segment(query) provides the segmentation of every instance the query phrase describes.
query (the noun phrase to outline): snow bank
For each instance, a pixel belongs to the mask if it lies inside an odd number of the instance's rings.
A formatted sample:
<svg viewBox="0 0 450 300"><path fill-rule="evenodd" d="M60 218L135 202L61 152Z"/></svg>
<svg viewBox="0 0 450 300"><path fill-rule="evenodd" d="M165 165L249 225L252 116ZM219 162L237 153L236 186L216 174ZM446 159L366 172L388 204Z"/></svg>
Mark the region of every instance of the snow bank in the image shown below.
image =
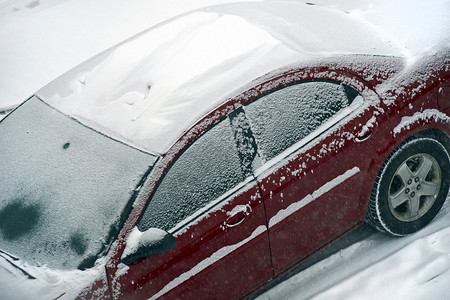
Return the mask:
<svg viewBox="0 0 450 300"><path fill-rule="evenodd" d="M446 290L450 281L450 227L446 227L439 231L417 239L411 242L393 254L384 258L380 261L369 266L364 270L339 283L325 292L319 294L313 299L360 299L361 295L369 295L374 299L407 299L411 300L430 299L445 299L448 295L442 291ZM383 276L373 276L373 274L383 274ZM360 284L355 285L356 281Z"/></svg>

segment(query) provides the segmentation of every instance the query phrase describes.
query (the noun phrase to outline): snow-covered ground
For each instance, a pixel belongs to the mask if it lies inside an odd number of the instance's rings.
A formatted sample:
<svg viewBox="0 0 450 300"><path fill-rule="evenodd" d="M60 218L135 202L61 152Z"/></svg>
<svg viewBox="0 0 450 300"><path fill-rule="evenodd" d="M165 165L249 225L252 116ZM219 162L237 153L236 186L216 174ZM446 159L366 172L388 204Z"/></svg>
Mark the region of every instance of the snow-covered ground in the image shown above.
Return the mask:
<svg viewBox="0 0 450 300"><path fill-rule="evenodd" d="M130 0L126 1L96 0L0 0L0 120L12 106L19 104L44 85L69 69L96 54L149 27L182 13L202 6L231 1L209 0L178 1L174 0ZM380 233L374 233L304 270L261 295L259 299L414 299L448 299L448 286L450 279L450 197L441 212L431 224L418 233L402 238L393 237ZM310 0L308 1L342 10L371 24L405 50L405 54L415 61L425 52L434 51L436 45L450 41L450 0L423 1L419 0L378 0L356 1Z"/></svg>

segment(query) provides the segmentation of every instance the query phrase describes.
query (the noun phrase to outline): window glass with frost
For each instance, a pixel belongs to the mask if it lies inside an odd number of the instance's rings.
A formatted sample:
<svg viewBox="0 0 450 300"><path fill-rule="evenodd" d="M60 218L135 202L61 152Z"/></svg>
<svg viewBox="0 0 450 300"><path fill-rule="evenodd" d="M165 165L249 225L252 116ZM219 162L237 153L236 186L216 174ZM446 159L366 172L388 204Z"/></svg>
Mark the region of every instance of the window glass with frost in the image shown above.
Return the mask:
<svg viewBox="0 0 450 300"><path fill-rule="evenodd" d="M60 269L86 268L91 266L116 237L123 221L129 212L140 185L156 161L156 157L109 138L85 126L55 110L34 96L1 121L0 142L0 250L10 254L32 265L43 265Z"/></svg>
<svg viewBox="0 0 450 300"><path fill-rule="evenodd" d="M167 231L191 215L228 191L244 180L244 176L229 120L225 119L199 138L178 157L162 180L152 197L138 225L139 229L143 231L153 227L162 229Z"/></svg>
<svg viewBox="0 0 450 300"><path fill-rule="evenodd" d="M330 119L343 109L349 106L352 101L359 94L354 90L346 85L323 81L311 81L288 86L268 94L252 102L244 107L245 113L250 122L255 137L259 145L259 149L266 161L271 159L295 143L301 140L314 131L324 123Z"/></svg>

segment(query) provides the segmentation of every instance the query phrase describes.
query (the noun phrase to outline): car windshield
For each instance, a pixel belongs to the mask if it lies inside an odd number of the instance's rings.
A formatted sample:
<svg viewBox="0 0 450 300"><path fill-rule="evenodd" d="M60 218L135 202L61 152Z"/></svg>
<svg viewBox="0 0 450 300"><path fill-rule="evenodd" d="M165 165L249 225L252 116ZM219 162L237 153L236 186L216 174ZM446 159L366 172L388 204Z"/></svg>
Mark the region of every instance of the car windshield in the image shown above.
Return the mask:
<svg viewBox="0 0 450 300"><path fill-rule="evenodd" d="M55 110L36 97L33 97L0 122L0 249L33 265L45 265L56 268L69 269L92 265L98 255L108 247L130 209L140 186L156 160L156 156L141 151L107 137L86 127Z"/></svg>

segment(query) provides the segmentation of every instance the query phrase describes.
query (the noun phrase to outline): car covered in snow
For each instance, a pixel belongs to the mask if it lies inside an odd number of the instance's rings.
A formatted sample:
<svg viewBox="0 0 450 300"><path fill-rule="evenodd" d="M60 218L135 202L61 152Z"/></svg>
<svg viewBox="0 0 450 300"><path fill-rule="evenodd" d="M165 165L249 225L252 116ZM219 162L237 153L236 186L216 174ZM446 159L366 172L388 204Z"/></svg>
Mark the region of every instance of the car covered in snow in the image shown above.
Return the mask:
<svg viewBox="0 0 450 300"><path fill-rule="evenodd" d="M288 271L325 246L366 222L380 230L402 237L427 225L442 207L450 186L450 49L447 44L418 60L372 27L338 11L297 2L272 2L219 5L191 12L154 27L89 60L46 86L0 121L0 150L0 287L10 297L161 299L224 299L245 298Z"/></svg>

